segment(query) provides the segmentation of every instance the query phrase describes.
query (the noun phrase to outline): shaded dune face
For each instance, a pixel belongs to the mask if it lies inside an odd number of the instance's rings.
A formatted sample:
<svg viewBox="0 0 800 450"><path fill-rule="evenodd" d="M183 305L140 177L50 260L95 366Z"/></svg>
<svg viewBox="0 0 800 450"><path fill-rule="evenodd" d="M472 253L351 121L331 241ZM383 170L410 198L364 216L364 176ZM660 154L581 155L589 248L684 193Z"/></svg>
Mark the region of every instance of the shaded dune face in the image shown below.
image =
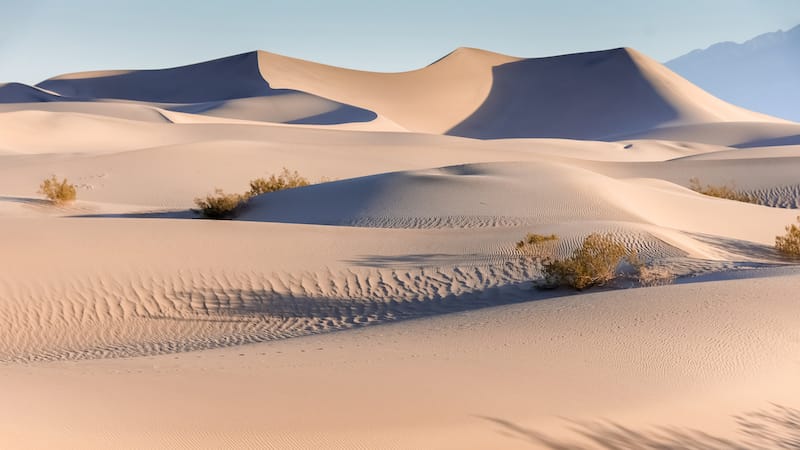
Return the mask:
<svg viewBox="0 0 800 450"><path fill-rule="evenodd" d="M269 96L185 104L165 108L171 111L235 119L294 124L317 125L329 125L358 122L367 122L377 119L377 114L368 110L337 102L318 96L297 91L285 90L274 90L275 94Z"/></svg>
<svg viewBox="0 0 800 450"><path fill-rule="evenodd" d="M678 110L659 94L625 49L604 51L537 59L529 59L497 66L492 69L493 79L492 89L483 104L473 113L446 134L483 139L532 137L598 139L618 134L653 128L679 118Z"/></svg>
<svg viewBox="0 0 800 450"><path fill-rule="evenodd" d="M37 86L63 95L36 101L63 100L81 100L88 101L103 99L149 102L171 111L235 119L294 124L323 125L373 121L377 116L374 112L292 89L273 89L261 75L257 51L206 62L164 70L148 70L124 72L71 74L46 80ZM0 92L0 99L11 97Z"/></svg>
<svg viewBox="0 0 800 450"><path fill-rule="evenodd" d="M28 85L20 83L8 83L6 84L0 84L0 104L9 103L33 103L63 100L57 96Z"/></svg>
<svg viewBox="0 0 800 450"><path fill-rule="evenodd" d="M133 71L116 75L84 78L78 76L58 77L47 80L36 86L50 90L64 96L75 97L131 100L172 103L195 103L280 94L283 90L273 90L259 74L257 53L251 52L197 64L161 70L149 70Z"/></svg>

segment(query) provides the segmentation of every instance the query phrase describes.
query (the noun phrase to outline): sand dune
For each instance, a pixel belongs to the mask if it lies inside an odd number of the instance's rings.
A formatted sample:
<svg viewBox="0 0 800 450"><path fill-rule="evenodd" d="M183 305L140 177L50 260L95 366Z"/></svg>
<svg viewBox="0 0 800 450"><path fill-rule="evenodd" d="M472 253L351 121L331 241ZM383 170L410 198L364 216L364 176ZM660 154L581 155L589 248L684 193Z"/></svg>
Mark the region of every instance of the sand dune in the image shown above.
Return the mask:
<svg viewBox="0 0 800 450"><path fill-rule="evenodd" d="M647 57L631 49L620 49L555 57L522 60L473 49L460 49L420 71L395 74L381 74L349 71L292 59L268 53L260 53L263 75L274 85L313 93L371 109L411 130L483 138L520 137L551 137L599 139L648 130L669 125L697 123L739 121L782 122L777 119L744 110L716 99ZM463 98L464 92L472 92L475 96Z"/></svg>
<svg viewBox="0 0 800 450"><path fill-rule="evenodd" d="M447 133L456 135L479 138L524 137L558 137L597 140L677 124L755 120L768 121L775 119L753 113L720 101L697 88L654 61L631 49L617 49L607 51L525 60L493 67L493 87L482 106Z"/></svg>
<svg viewBox="0 0 800 450"><path fill-rule="evenodd" d="M673 140L729 146L739 148L746 148L768 146L774 146L797 145L800 140L800 126L795 123L733 122L721 122L701 124L670 126L624 136L617 136L617 139L648 139Z"/></svg>
<svg viewBox="0 0 800 450"><path fill-rule="evenodd" d="M536 59L523 59L463 47L422 69L393 74L352 71L258 51L174 69L88 72L54 77L37 86L0 85L0 333L0 394L8 407L0 410L0 434L11 447L493 448L577 448L574 420L611 420L635 431L650 424L700 428L710 434L676 433L678 448L694 445L698 436L724 448L745 447L730 416L770 405L800 406L797 387L797 267L772 246L800 207L800 125L739 109L710 96L635 50L620 49ZM585 292L533 289L542 267L516 250L515 243L529 232L558 234L553 256L568 257L591 232L608 233L647 262L676 276L676 285L642 289L631 268L610 286ZM241 194L252 179L280 172L286 166L318 184L254 197L235 220L204 220L192 211L194 199L218 188ZM763 206L704 196L686 188L692 176L711 184L730 184L763 202ZM41 181L52 175L68 178L78 188L76 202L56 207L37 193Z"/></svg>
<svg viewBox="0 0 800 450"><path fill-rule="evenodd" d="M589 294L474 311L390 325L219 350L142 358L4 366L1 376L6 408L0 409L0 430L9 445L38 448L54 445L88 448L126 447L393 448L557 448L557 444L599 449L579 433L598 420L610 428L602 437L613 440L614 423L633 431L629 447L644 447L661 435L660 425L675 430L666 441L678 447L720 449L743 447L759 437L742 434L734 416L770 408L770 401L789 407L800 401L796 386L797 320L794 286L800 281L796 272L779 276L693 284ZM775 449L779 438L789 439L792 429L770 428L778 433L759 445ZM779 414L771 417L785 420L791 417Z"/></svg>
<svg viewBox="0 0 800 450"><path fill-rule="evenodd" d="M8 83L4 84L0 84L0 104L11 103L27 103L46 102L67 100L51 93L39 88L19 83Z"/></svg>
<svg viewBox="0 0 800 450"><path fill-rule="evenodd" d="M522 59L471 48L460 48L424 68L404 73L375 73L338 68L259 51L171 69L80 73L63 75L43 81L36 87L50 90L61 97L14 85L0 92L0 102L17 103L31 97L41 101L68 99L90 101L99 99L144 102L154 107L217 117L276 123L327 125L369 123L380 117L408 131L487 139L510 138L556 138L610 140L649 138L692 141L728 145L754 146L766 139L779 139L784 146L798 133L789 122L741 109L713 97L641 53L625 48L544 58ZM714 127L734 122L749 122L747 126L736 126L740 139L734 142L706 126ZM385 129L376 123L375 131Z"/></svg>
<svg viewBox="0 0 800 450"><path fill-rule="evenodd" d="M376 115L370 111L334 102L306 93L284 89L273 89L261 76L259 69L259 57L257 53L251 52L208 62L170 69L157 70L96 72L63 75L43 81L37 87L51 90L66 98L91 99L114 99L147 102L176 111L237 119L322 125L346 122L365 122L375 119ZM0 98L8 97L0 92ZM169 106L176 103L183 105Z"/></svg>
<svg viewBox="0 0 800 450"><path fill-rule="evenodd" d="M309 62L266 52L259 52L260 67L263 75L273 86L300 90L372 110L413 131L432 133L445 133L478 107L489 93L492 83L492 66L518 60L517 58L476 49L460 48L432 64L419 70L401 73L377 73L348 70Z"/></svg>
<svg viewBox="0 0 800 450"><path fill-rule="evenodd" d="M171 106L170 110L195 114L201 114L219 117L256 121L297 124L328 125L355 122L368 122L374 120L377 116L373 112L335 102L320 97L298 92L270 96L191 104L183 106Z"/></svg>
<svg viewBox="0 0 800 450"><path fill-rule="evenodd" d="M244 220L399 228L464 228L553 224L574 221L616 221L658 224L690 232L715 233L728 237L769 243L775 234L771 231L792 220L794 212L708 198L668 183L654 183L648 180L617 181L586 170L543 162L527 163L516 162L455 166L431 170L380 175L337 182L265 195L253 200L242 216ZM794 183L799 164L779 160L777 164L788 178L784 183ZM736 216L759 214L758 226L736 222ZM776 186L786 186L778 179L769 181L762 179L755 182ZM687 165L668 168L673 176L676 172L686 174ZM752 161L743 161L742 169L752 170ZM708 173L710 168L693 166L700 173ZM727 171L728 167L716 165L716 173ZM643 178L648 171L644 168L638 175ZM746 179L742 172L730 174ZM673 214L680 207L682 215Z"/></svg>
<svg viewBox="0 0 800 450"><path fill-rule="evenodd" d="M145 211L164 211L163 203L187 204L204 186L191 173L210 170L233 156L243 161L241 174L259 153L267 165L274 153L245 146L208 144L205 148L197 144L67 159L56 155L40 161L24 160L4 182L20 184L19 177L58 162L64 173L82 169L100 176L72 179L94 186L80 195L105 199L107 206L81 202L55 212L62 216L90 216L54 221L51 209L26 196L4 197L0 204L16 205L6 212L20 219L2 224L3 247L19 257L3 268L4 317L13 335L7 335L4 359L67 359L150 354L241 344L532 298L529 281L538 275L533 265L513 252L513 243L528 231L560 234L559 254L566 255L591 231L608 231L647 258L670 265L675 273L689 274L731 268L743 263L783 262L769 247L774 237L797 212L705 197L661 179L691 171L725 170L730 161L680 159L658 163L648 162L548 161L544 155L528 154L529 162L483 163L367 176L266 195L252 201L241 217L246 223L191 220L193 214L172 209L148 219L135 218ZM769 185L760 175L779 165L787 166L785 157L755 161L740 159L742 180ZM520 154L498 150L483 154L465 145L442 156L509 158ZM381 170L382 164L397 165L367 146L359 170ZM322 165L326 168L354 169L351 162L337 154ZM217 318L234 310L248 320L228 322ZM429 165L435 160L428 151L417 154L418 164ZM394 151L398 158L415 154L402 146ZM193 159L205 161L205 168L187 162ZM198 237L214 245L197 246ZM117 254L138 255L115 260ZM70 255L81 254L80 263Z"/></svg>
<svg viewBox="0 0 800 450"><path fill-rule="evenodd" d="M78 74L70 74L49 79L39 83L37 87L50 90L66 97L119 99L174 103L189 103L215 101L259 96L272 95L276 93L259 75L257 55L253 53L246 53L208 62L170 69Z"/></svg>

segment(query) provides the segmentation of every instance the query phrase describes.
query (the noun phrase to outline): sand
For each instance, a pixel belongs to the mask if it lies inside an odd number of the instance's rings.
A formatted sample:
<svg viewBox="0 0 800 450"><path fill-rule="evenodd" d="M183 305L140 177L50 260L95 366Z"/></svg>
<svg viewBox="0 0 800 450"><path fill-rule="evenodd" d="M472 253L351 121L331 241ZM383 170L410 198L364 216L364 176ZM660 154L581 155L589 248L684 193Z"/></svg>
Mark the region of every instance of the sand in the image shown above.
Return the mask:
<svg viewBox="0 0 800 450"><path fill-rule="evenodd" d="M771 247L800 207L800 125L744 110L714 98L632 48L527 60L464 47L417 71L382 75L331 67L264 52L253 52L175 69L106 71L58 76L34 86L0 85L0 345L0 434L9 448L253 447L260 448L657 448L667 440L675 448L775 448L781 442L745 435L735 416L765 409L786 423L800 404L798 268ZM527 232L558 233L555 254L568 256L590 232L608 232L644 259L677 275L673 285L641 288L633 278L584 292L534 289L539 267L514 248ZM203 220L192 211L194 198L214 191L245 192L251 179L283 170L296 169L314 185L254 197L235 220ZM53 173L77 184L77 202L53 206L36 193L40 181ZM687 189L693 176L705 183L732 185L758 199L761 206L704 196ZM786 426L776 433L786 440L798 435Z"/></svg>

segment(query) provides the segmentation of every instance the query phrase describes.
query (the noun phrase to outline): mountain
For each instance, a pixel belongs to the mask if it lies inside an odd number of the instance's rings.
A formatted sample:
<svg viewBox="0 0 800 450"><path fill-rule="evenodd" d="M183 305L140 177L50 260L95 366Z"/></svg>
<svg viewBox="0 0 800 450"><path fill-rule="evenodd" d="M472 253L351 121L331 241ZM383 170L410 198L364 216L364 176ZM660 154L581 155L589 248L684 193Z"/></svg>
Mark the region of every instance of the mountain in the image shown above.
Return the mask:
<svg viewBox="0 0 800 450"><path fill-rule="evenodd" d="M790 30L764 34L741 44L726 42L715 44L704 50L696 50L666 63L669 68L716 96L745 108L795 121L800 121L800 24Z"/></svg>

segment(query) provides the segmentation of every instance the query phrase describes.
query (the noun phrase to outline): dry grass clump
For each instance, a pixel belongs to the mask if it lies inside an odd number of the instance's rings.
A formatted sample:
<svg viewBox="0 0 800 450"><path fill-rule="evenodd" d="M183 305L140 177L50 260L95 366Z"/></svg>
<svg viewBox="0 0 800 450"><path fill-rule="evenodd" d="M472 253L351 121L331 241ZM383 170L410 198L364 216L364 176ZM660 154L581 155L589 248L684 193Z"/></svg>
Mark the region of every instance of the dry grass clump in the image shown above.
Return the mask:
<svg viewBox="0 0 800 450"><path fill-rule="evenodd" d="M698 177L694 177L689 180L689 188L694 191L704 195L743 202L757 204L759 203L757 198L751 195L738 192L733 184L727 185L721 185L717 186L708 184L702 185Z"/></svg>
<svg viewBox="0 0 800 450"><path fill-rule="evenodd" d="M38 193L43 195L54 204L61 205L74 201L76 198L76 187L65 178L60 182L54 174L51 177L42 181Z"/></svg>
<svg viewBox="0 0 800 450"><path fill-rule="evenodd" d="M634 270L634 277L641 286L653 286L669 284L675 279L674 274L666 267L648 265L640 259L637 253L628 249L610 234L593 233L586 237L581 245L569 258L559 259L555 257L555 243L559 238L555 235L527 234L524 239L516 243L516 247L523 255L534 258L540 266L545 280L538 286L545 289L566 286L580 290L595 286L602 286L618 277L617 269L625 260Z"/></svg>
<svg viewBox="0 0 800 450"><path fill-rule="evenodd" d="M786 234L782 236L777 236L776 239L775 248L784 255L796 258L800 258L800 226L797 224L791 224L786 226ZM797 217L798 223L800 223L800 216Z"/></svg>
<svg viewBox="0 0 800 450"><path fill-rule="evenodd" d="M300 175L297 171L291 172L284 167L281 173L272 175L268 178L256 178L249 182L250 190L243 194L228 194L220 189L216 189L213 194L198 198L194 201L198 212L207 218L216 219L233 218L244 207L250 199L258 195L271 192L310 185L308 180Z"/></svg>
<svg viewBox="0 0 800 450"><path fill-rule="evenodd" d="M239 210L247 201L248 197L238 194L226 194L222 189L216 189L214 193L202 198L196 198L195 203L199 211L204 217L214 219L220 219L234 217Z"/></svg>
<svg viewBox="0 0 800 450"><path fill-rule="evenodd" d="M297 171L291 172L284 167L280 174L274 174L268 178L258 178L250 181L250 191L247 193L251 196L254 196L266 193L310 185L310 182L305 178L299 175Z"/></svg>
<svg viewBox="0 0 800 450"><path fill-rule="evenodd" d="M640 285L647 287L660 286L671 284L675 281L676 276L669 268L662 266L649 266L643 265L637 269L637 279Z"/></svg>
<svg viewBox="0 0 800 450"><path fill-rule="evenodd" d="M555 250L555 245L559 238L556 234L546 235L528 233L523 240L516 243L516 247L519 252L528 257L533 257L539 259L551 257Z"/></svg>
<svg viewBox="0 0 800 450"><path fill-rule="evenodd" d="M676 276L669 268L662 266L648 265L639 257L638 253L631 251L626 258L627 261L634 270L634 274L636 279L641 286L649 287L666 285L670 284L675 280Z"/></svg>
<svg viewBox="0 0 800 450"><path fill-rule="evenodd" d="M586 237L581 247L575 250L571 257L564 259L552 259L546 260L541 264L546 286L556 287L564 285L580 290L594 286L602 286L616 277L616 269L625 257L630 254L626 247L618 242L609 234L593 233Z"/></svg>
<svg viewBox="0 0 800 450"><path fill-rule="evenodd" d="M523 240L519 241L516 245L517 249L521 250L525 248L530 246L534 246L545 242L554 241L558 240L558 236L554 234L547 235L543 235L532 233L528 233Z"/></svg>

